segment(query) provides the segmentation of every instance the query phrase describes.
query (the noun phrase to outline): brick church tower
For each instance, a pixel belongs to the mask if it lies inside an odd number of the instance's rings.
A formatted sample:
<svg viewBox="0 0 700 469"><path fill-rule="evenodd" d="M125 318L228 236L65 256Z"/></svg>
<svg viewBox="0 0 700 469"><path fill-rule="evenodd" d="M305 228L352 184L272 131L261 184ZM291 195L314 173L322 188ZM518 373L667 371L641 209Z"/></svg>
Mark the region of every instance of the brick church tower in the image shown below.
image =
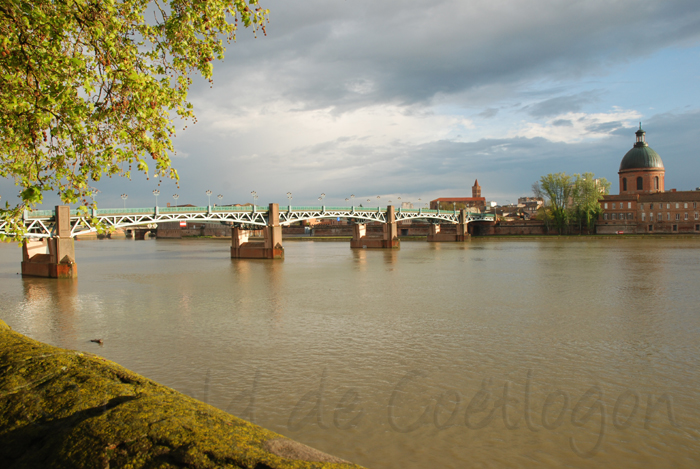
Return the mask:
<svg viewBox="0 0 700 469"><path fill-rule="evenodd" d="M475 198L480 198L481 196L481 188L478 183L478 179L474 181L476 182L472 188L472 197Z"/></svg>

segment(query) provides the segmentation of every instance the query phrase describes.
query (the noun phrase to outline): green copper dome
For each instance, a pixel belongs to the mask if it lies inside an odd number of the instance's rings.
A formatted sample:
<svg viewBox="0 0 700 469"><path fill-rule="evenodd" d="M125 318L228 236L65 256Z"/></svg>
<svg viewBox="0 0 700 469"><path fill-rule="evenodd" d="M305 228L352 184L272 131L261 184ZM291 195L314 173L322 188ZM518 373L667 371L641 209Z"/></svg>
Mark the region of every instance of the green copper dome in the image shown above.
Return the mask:
<svg viewBox="0 0 700 469"><path fill-rule="evenodd" d="M637 140L634 146L623 158L620 165L619 171L636 169L657 168L662 169L664 168L663 163L660 157L645 141L645 133L642 129L640 124L640 129L636 132Z"/></svg>

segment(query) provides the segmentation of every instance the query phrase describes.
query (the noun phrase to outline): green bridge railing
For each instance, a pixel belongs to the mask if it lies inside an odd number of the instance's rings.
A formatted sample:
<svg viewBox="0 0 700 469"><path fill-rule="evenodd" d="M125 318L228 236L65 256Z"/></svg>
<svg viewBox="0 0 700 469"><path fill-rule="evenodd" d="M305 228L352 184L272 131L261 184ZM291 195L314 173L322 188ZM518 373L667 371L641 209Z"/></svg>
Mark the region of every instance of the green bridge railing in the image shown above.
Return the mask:
<svg viewBox="0 0 700 469"><path fill-rule="evenodd" d="M196 206L194 207L158 207L158 213L162 214L177 213L192 213L223 212L247 212L266 213L270 210L268 206L256 206L253 210L253 206L214 206L210 208L205 206ZM326 211L367 212L380 212L386 209L381 207L350 207L328 206L324 207L320 206L292 206L290 211L320 211L325 208ZM112 215L122 215L155 214L155 207L149 207L147 208L130 208L98 209L94 212L97 216ZM453 213L449 210L440 211L432 209L401 209L397 209L397 213L419 213L426 214ZM54 210L36 210L28 213L29 218L50 218L54 216ZM289 212L289 206L279 206L280 212ZM484 218L495 218L495 214L479 214ZM72 209L70 212L71 216L79 216L78 210ZM93 214L93 210L88 210L88 217Z"/></svg>

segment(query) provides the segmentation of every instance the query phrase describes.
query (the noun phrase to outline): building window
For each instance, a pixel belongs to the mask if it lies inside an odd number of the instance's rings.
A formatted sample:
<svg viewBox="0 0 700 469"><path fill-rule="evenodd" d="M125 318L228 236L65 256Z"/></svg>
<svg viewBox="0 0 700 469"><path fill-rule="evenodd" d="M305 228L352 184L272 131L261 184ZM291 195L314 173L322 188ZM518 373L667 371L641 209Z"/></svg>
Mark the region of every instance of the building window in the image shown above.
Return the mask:
<svg viewBox="0 0 700 469"><path fill-rule="evenodd" d="M680 220L680 215L681 214L677 213L675 215L675 220L678 221Z"/></svg>
<svg viewBox="0 0 700 469"><path fill-rule="evenodd" d="M655 190L659 190L659 178L657 175L654 179L654 188Z"/></svg>
<svg viewBox="0 0 700 469"><path fill-rule="evenodd" d="M699 219L699 213L697 212L696 211L694 215L696 221L697 220Z"/></svg>
<svg viewBox="0 0 700 469"><path fill-rule="evenodd" d="M633 215L632 213L628 213L628 219L631 220L633 219Z"/></svg>
<svg viewBox="0 0 700 469"><path fill-rule="evenodd" d="M608 209L608 203L604 203L604 209Z"/></svg>
<svg viewBox="0 0 700 469"><path fill-rule="evenodd" d="M616 215L617 215L616 213L612 213L611 215L611 219L614 220L616 220Z"/></svg>
<svg viewBox="0 0 700 469"><path fill-rule="evenodd" d="M667 212L667 220L670 220L671 219L671 215L670 212Z"/></svg>
<svg viewBox="0 0 700 469"><path fill-rule="evenodd" d="M661 203L659 203L659 207L657 208L662 209L663 208L663 204Z"/></svg>
<svg viewBox="0 0 700 469"><path fill-rule="evenodd" d="M660 223L662 220L662 213L658 213L657 215L657 219Z"/></svg>
<svg viewBox="0 0 700 469"><path fill-rule="evenodd" d="M623 191L627 191L627 182L626 178L623 178L622 181L623 187Z"/></svg>
<svg viewBox="0 0 700 469"><path fill-rule="evenodd" d="M612 209L616 209L616 203L612 203Z"/></svg>
<svg viewBox="0 0 700 469"><path fill-rule="evenodd" d="M644 221L645 221L645 214L643 211L641 214L641 220Z"/></svg>
<svg viewBox="0 0 700 469"><path fill-rule="evenodd" d="M670 205L668 202L666 205L666 209L670 209Z"/></svg>
<svg viewBox="0 0 700 469"><path fill-rule="evenodd" d="M649 224L651 225L648 225L648 231L651 231L649 232L653 231L653 225Z"/></svg>
<svg viewBox="0 0 700 469"><path fill-rule="evenodd" d="M694 202L693 204L693 208L696 209L697 207L697 202Z"/></svg>
<svg viewBox="0 0 700 469"><path fill-rule="evenodd" d="M672 227L672 231L677 232L678 230L678 225L675 225L675 223Z"/></svg>
<svg viewBox="0 0 700 469"><path fill-rule="evenodd" d="M606 220L608 219L608 214L606 213L603 214L603 219Z"/></svg>
<svg viewBox="0 0 700 469"><path fill-rule="evenodd" d="M687 211L684 215L684 220L688 220L688 214Z"/></svg>
<svg viewBox="0 0 700 469"><path fill-rule="evenodd" d="M688 206L688 203L686 203L688 202L684 203L684 208L686 208L687 210Z"/></svg>
<svg viewBox="0 0 700 469"><path fill-rule="evenodd" d="M675 206L676 209L679 209L679 203L676 203Z"/></svg>
<svg viewBox="0 0 700 469"><path fill-rule="evenodd" d="M637 180L637 190L643 190L643 179L642 177L638 177Z"/></svg>
<svg viewBox="0 0 700 469"><path fill-rule="evenodd" d="M695 231L700 231L700 224L696 224L695 227Z"/></svg>
<svg viewBox="0 0 700 469"><path fill-rule="evenodd" d="M630 209L632 208L632 206L631 202L628 202L628 204L627 208Z"/></svg>

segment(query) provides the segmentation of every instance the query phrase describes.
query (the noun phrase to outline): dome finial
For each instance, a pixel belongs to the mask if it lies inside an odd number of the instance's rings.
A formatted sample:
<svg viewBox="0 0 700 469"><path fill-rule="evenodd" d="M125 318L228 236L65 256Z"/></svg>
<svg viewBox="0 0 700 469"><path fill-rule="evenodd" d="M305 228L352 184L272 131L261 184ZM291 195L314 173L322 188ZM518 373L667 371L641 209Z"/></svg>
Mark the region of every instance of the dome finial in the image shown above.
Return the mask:
<svg viewBox="0 0 700 469"><path fill-rule="evenodd" d="M642 130L642 124L640 120L639 125L639 130Z"/></svg>

